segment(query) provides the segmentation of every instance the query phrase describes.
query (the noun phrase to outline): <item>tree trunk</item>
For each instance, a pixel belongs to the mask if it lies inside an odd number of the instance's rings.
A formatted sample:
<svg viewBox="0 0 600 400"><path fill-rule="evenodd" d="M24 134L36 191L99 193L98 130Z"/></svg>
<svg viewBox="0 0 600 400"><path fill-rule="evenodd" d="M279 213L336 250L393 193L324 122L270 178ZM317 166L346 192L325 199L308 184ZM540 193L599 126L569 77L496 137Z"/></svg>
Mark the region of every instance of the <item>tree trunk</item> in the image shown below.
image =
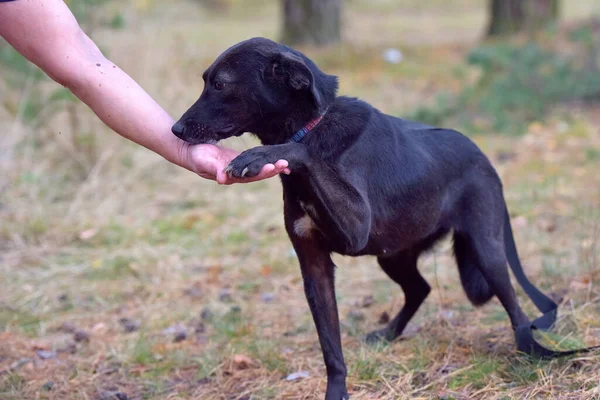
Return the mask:
<svg viewBox="0 0 600 400"><path fill-rule="evenodd" d="M525 30L535 30L555 21L559 18L559 6L560 0L488 0L490 21L487 34L490 36L508 35Z"/></svg>
<svg viewBox="0 0 600 400"><path fill-rule="evenodd" d="M282 42L289 45L296 45L309 44L321 46L339 42L341 38L341 0L281 0L283 15Z"/></svg>

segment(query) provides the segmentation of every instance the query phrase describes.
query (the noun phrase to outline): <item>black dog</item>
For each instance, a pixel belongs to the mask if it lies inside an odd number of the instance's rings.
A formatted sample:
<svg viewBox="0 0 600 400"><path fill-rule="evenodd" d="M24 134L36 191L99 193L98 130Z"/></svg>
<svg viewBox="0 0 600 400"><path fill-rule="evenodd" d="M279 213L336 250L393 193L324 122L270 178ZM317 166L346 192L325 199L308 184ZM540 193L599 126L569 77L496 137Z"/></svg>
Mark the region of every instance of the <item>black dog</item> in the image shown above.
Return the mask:
<svg viewBox="0 0 600 400"><path fill-rule="evenodd" d="M555 321L556 305L532 286L522 272L512 234L501 182L489 160L467 137L453 130L440 129L386 115L356 98L336 97L337 78L324 73L309 59L299 52L264 38L253 38L229 48L204 72L205 87L200 98L173 127L174 134L190 143L211 143L247 132L253 132L264 145L242 152L227 168L233 177L256 176L264 165L282 159L288 160L292 174L283 177L285 225L300 262L306 296L313 315L324 357L328 379L326 400L347 399L346 368L343 357L334 287L334 265L330 257L332 252L353 256L376 255L384 272L404 290L406 303L386 329L368 334L368 341L391 340L398 337L431 290L417 268L418 257L451 231L462 286L473 305L482 305L496 295L509 315L519 350L540 355L557 354L535 343L531 334L532 325L520 307L509 279L507 260L520 283L545 316L534 322L534 328L547 328Z"/></svg>

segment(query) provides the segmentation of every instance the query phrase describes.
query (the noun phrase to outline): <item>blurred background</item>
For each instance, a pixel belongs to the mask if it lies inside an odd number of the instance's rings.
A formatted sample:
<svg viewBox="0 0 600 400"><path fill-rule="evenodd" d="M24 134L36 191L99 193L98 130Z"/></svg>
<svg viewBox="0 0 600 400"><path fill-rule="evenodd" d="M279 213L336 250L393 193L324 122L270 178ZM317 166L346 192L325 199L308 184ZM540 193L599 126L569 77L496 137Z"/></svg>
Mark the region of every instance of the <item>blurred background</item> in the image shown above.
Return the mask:
<svg viewBox="0 0 600 400"><path fill-rule="evenodd" d="M322 399L325 373L316 333L304 295L297 260L283 228L281 187L277 179L226 188L202 179L121 138L102 124L88 108L0 40L0 395L0 399ZM462 130L486 152L502 177L521 258L529 277L561 304L557 329L539 339L553 346L571 348L600 343L600 249L600 2L593 0L193 0L156 1L66 0L82 26L107 56L140 83L176 119L202 92L202 73L222 51L241 40L260 35L290 44L309 55L323 71L340 77L340 94L360 97L386 113ZM451 399L542 397L584 399L598 398L598 355L545 362L516 357L508 318L496 299L481 309L474 309L463 294L447 242L421 260L420 268L434 290L405 333L405 339L380 348L362 345L361 336L385 323L404 304L401 290L380 271L374 259L335 257L340 317L352 399L440 398ZM248 135L223 143L240 150L259 144ZM538 313L518 288L521 302L532 318Z"/></svg>

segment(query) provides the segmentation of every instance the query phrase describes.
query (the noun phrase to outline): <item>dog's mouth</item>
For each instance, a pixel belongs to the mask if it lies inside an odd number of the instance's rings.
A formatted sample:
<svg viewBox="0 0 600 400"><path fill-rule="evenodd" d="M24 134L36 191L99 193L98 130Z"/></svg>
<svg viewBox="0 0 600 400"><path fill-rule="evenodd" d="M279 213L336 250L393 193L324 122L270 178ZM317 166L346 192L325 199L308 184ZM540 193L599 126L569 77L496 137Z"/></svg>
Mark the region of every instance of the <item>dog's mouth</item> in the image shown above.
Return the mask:
<svg viewBox="0 0 600 400"><path fill-rule="evenodd" d="M205 144L216 144L220 141L232 137L239 137L245 132L244 129L236 128L236 126L232 124L227 125L224 127L211 132L211 129L207 126L194 125L190 126L184 126L178 123L173 126L172 131L176 136L190 145Z"/></svg>

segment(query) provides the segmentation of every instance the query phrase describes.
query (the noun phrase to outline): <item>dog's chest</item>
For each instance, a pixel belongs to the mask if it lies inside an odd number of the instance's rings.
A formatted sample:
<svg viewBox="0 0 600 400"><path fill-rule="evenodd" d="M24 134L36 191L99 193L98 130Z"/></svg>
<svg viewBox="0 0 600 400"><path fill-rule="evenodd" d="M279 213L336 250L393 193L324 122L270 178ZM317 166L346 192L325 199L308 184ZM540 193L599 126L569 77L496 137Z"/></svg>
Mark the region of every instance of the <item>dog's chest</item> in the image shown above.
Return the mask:
<svg viewBox="0 0 600 400"><path fill-rule="evenodd" d="M312 236L318 229L318 220L319 220L316 208L310 203L302 201L298 201L299 205L304 214L297 218L293 221L293 230L296 235L303 238L308 238Z"/></svg>

